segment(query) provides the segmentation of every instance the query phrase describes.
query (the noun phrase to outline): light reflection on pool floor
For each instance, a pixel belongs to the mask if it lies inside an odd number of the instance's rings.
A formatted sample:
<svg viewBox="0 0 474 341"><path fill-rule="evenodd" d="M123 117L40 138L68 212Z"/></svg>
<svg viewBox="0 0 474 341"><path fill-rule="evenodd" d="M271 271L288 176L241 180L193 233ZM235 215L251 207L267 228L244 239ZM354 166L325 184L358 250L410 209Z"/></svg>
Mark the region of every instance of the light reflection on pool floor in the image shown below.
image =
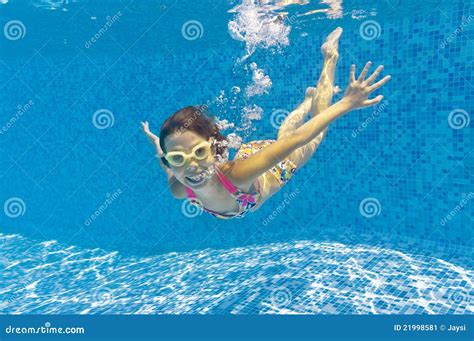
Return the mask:
<svg viewBox="0 0 474 341"><path fill-rule="evenodd" d="M436 258L408 254L397 251L364 245L346 245L338 243L303 241L236 248L225 250L206 250L182 253L171 253L145 258L125 258L114 252L106 252L99 249L89 250L71 246L65 246L55 242L33 243L19 235L0 235L0 296L0 313L91 314L215 313L257 314L422 314L472 314L474 310L473 271Z"/></svg>

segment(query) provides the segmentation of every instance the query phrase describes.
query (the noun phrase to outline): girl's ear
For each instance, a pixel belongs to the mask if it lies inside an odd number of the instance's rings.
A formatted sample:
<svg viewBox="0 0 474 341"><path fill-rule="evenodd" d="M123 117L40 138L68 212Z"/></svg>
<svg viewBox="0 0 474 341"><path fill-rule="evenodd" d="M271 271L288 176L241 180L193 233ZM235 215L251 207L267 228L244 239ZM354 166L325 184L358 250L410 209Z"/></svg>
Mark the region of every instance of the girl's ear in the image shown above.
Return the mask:
<svg viewBox="0 0 474 341"><path fill-rule="evenodd" d="M215 152L217 148L217 142L216 144L217 140L213 137L211 136L208 140L208 141L211 145L211 149Z"/></svg>
<svg viewBox="0 0 474 341"><path fill-rule="evenodd" d="M166 167L171 168L169 165L169 164L165 157L160 157L161 162L166 166Z"/></svg>
<svg viewBox="0 0 474 341"><path fill-rule="evenodd" d="M217 145L216 145L214 140L210 140L209 142L211 143L211 150L214 155L216 154L217 150Z"/></svg>
<svg viewBox="0 0 474 341"><path fill-rule="evenodd" d="M209 140L208 140L211 145L211 150L214 156L217 154L218 145L217 141L214 137L210 137Z"/></svg>

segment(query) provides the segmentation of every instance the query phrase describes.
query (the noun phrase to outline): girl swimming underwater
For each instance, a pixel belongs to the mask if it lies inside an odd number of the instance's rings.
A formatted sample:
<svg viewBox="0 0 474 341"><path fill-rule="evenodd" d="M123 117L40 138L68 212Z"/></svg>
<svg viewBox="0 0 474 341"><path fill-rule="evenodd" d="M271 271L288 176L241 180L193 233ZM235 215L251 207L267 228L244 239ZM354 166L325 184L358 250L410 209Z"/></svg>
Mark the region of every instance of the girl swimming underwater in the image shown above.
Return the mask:
<svg viewBox="0 0 474 341"><path fill-rule="evenodd" d="M371 62L366 64L359 77L355 79L355 65L351 66L349 84L341 100L330 106L333 93L335 68L338 57L338 41L343 29L338 28L330 34L321 48L324 59L323 69L316 89L308 88L303 102L292 112L286 118L279 129L277 140L254 141L242 144L233 160L227 160L227 141L211 118L206 115L202 107L194 106L186 107L176 112L164 122L159 137L150 131L148 122L142 122L143 131L155 145L161 166L167 174L170 191L174 197L182 199L188 197L191 202L218 218L243 217L249 212L257 209L289 180L296 170L300 168L312 157L325 135L327 127L330 123L352 110L377 104L383 99L382 95L368 100L368 95L390 80L390 75L375 83L374 82L384 67L380 66L366 79ZM309 113L312 117L305 123L305 116Z"/></svg>

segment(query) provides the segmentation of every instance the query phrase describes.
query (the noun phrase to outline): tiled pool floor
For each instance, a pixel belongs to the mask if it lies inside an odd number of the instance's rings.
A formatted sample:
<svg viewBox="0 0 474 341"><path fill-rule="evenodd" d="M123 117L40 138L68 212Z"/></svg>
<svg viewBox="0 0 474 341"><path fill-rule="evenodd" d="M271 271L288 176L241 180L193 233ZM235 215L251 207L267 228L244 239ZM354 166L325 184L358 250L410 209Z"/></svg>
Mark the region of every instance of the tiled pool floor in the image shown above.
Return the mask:
<svg viewBox="0 0 474 341"><path fill-rule="evenodd" d="M234 248L226 250L205 250L182 253L171 253L142 258L123 257L119 254L98 249L89 250L52 242L36 243L16 235L0 235L0 264L1 270L0 295L7 298L0 301L0 313L93 314L175 313L296 314L472 314L474 310L473 271L437 258L405 253L391 249L361 244L353 245L334 242L300 241Z"/></svg>

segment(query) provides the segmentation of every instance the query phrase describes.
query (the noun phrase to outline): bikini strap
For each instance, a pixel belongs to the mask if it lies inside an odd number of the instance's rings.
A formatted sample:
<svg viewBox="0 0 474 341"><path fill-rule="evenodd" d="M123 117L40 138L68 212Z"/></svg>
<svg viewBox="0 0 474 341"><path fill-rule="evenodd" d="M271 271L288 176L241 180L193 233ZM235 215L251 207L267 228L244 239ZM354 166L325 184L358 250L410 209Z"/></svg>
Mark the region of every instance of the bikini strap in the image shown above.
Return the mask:
<svg viewBox="0 0 474 341"><path fill-rule="evenodd" d="M195 199L196 197L195 193L188 187L186 185L185 190L186 192L188 197L191 199Z"/></svg>
<svg viewBox="0 0 474 341"><path fill-rule="evenodd" d="M216 165L215 167L217 176L222 184L229 193L234 194L238 193L240 190L234 185L232 183L222 172Z"/></svg>
<svg viewBox="0 0 474 341"><path fill-rule="evenodd" d="M219 180L226 190L232 195L234 195L239 194L240 190L234 185L232 183L222 172L217 166L215 166L216 172L217 175ZM195 199L196 197L195 193L189 187L185 186L185 188L187 195L190 199Z"/></svg>

